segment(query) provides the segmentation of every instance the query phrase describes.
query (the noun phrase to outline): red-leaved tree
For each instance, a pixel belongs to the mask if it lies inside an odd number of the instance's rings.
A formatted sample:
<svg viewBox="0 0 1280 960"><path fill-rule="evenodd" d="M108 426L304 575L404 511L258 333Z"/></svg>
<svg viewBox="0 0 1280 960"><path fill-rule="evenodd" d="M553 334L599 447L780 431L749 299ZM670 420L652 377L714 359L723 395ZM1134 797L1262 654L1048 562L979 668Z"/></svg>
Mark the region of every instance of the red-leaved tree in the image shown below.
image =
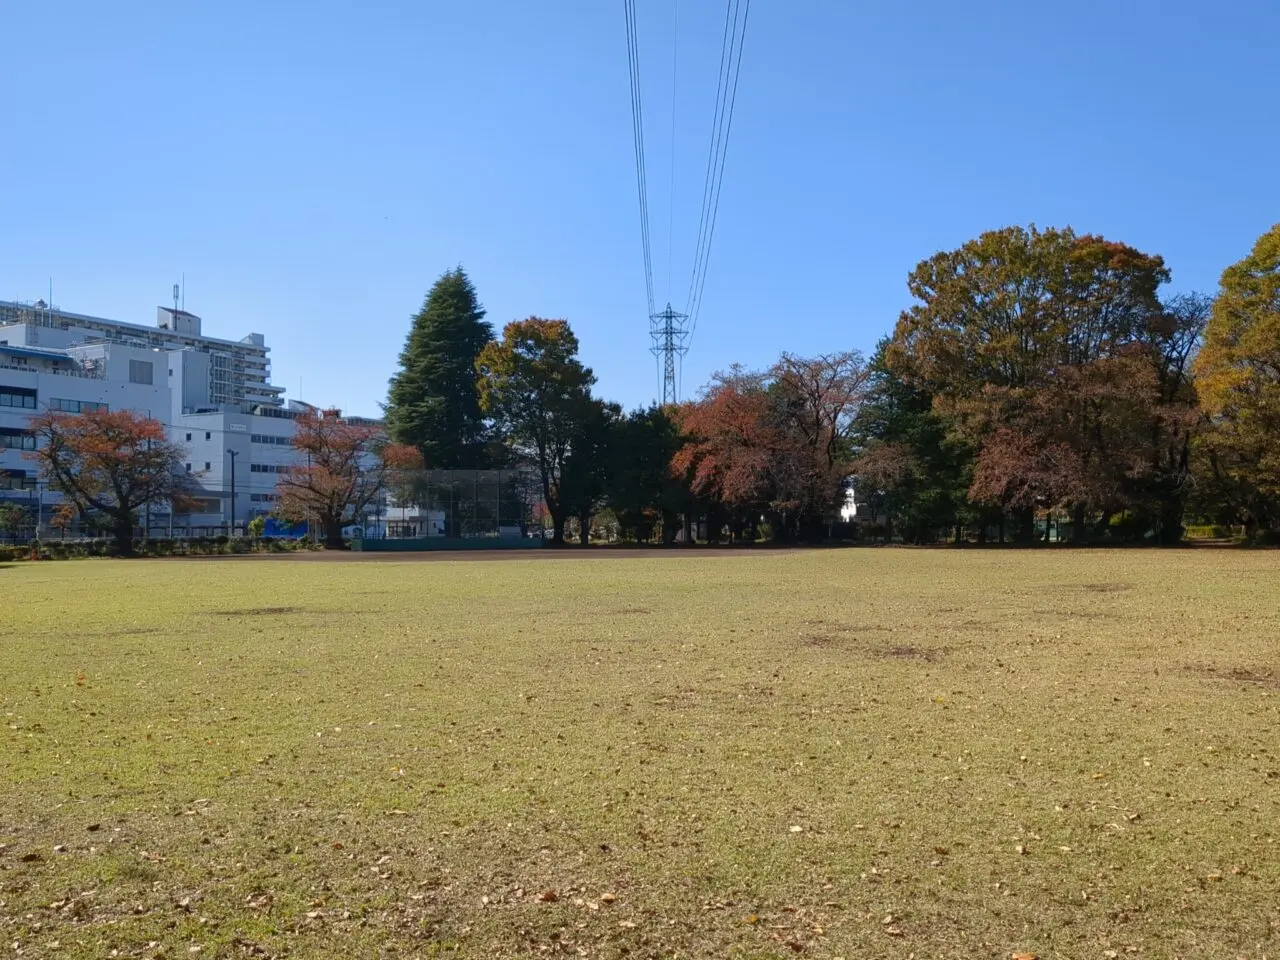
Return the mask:
<svg viewBox="0 0 1280 960"><path fill-rule="evenodd" d="M280 499L278 512L287 519L299 522L313 520L322 528L328 549L344 549L343 528L358 521L366 509L387 490L394 473L422 468L421 454L408 445L388 443L381 427L371 423L343 418L337 409L322 411L308 411L296 419L292 445L303 461L283 475L276 486Z"/></svg>
<svg viewBox="0 0 1280 960"><path fill-rule="evenodd" d="M37 450L31 455L39 464L43 478L84 515L101 517L114 534L116 553L130 556L137 511L148 503L169 503L172 509L184 509L195 489L182 469L185 451L169 440L162 422L130 410L100 410L78 414L45 412L32 419L30 428L37 438Z"/></svg>

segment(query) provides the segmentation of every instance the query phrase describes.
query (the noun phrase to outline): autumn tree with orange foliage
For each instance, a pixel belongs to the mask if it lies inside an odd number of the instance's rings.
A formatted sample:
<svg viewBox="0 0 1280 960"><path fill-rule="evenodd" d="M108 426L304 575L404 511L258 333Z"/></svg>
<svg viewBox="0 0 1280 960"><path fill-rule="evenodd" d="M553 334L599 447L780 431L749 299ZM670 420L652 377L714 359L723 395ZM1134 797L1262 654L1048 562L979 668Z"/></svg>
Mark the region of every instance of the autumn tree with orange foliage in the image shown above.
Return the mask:
<svg viewBox="0 0 1280 960"><path fill-rule="evenodd" d="M77 414L47 411L33 418L30 425L39 445L33 455L50 489L63 495L83 515L100 515L114 534L116 553L126 556L133 554L133 537L137 511L148 503L169 503L172 509L183 510L195 489L182 469L185 451L169 440L162 422L130 410L101 410Z"/></svg>
<svg viewBox="0 0 1280 960"><path fill-rule="evenodd" d="M866 395L869 381L866 363L858 352L852 351L808 359L786 354L766 373L751 373L737 367L716 376L698 401L683 405L676 414L687 441L673 458L673 471L686 478L695 495L723 507L750 525L759 514L767 515L779 539L819 534L823 519L840 507L850 466L849 438L857 412Z"/></svg>
<svg viewBox="0 0 1280 960"><path fill-rule="evenodd" d="M307 412L296 418L292 447L306 460L283 474L277 485L280 515L295 522L313 520L321 526L328 549L344 549L343 528L359 521L368 507L386 491L397 473L422 468L421 454L413 447L388 442L382 429L374 424L344 418L337 409Z"/></svg>
<svg viewBox="0 0 1280 960"><path fill-rule="evenodd" d="M1249 255L1225 270L1205 336L1204 348L1196 360L1199 393L1210 424L1200 443L1203 486L1217 504L1216 513L1230 521L1243 523L1250 534L1269 532L1271 541L1280 538L1280 265L1280 223L1259 237Z"/></svg>
<svg viewBox="0 0 1280 960"><path fill-rule="evenodd" d="M885 357L893 372L928 395L955 438L978 449L970 500L999 507L1014 515L1020 534L1029 538L1036 509L1060 509L1070 514L1075 538L1123 513L1159 539L1178 539L1187 475L1188 434L1195 415L1187 361L1203 323L1202 309L1178 310L1160 303L1158 288L1170 278L1162 258L1102 238L1063 230L1013 227L987 233L953 251L941 252L917 265L907 283L918 302L901 315Z"/></svg>
<svg viewBox="0 0 1280 960"><path fill-rule="evenodd" d="M593 441L592 424L602 426L610 415L590 394L596 376L577 359L578 341L566 320L533 317L505 325L502 339L484 346L476 362L481 411L492 420L501 436L517 457L537 469L543 500L553 524L553 544L563 544L565 524L571 510L591 513L591 497L586 497L584 511L580 500L583 488L594 484L575 483L575 468L569 465L576 449L580 454L602 444ZM589 466L579 463L578 478L591 471Z"/></svg>
<svg viewBox="0 0 1280 960"><path fill-rule="evenodd" d="M67 502L58 505L52 515L50 525L59 531L62 538L65 539L67 530L74 527L79 517L79 512L75 505Z"/></svg>

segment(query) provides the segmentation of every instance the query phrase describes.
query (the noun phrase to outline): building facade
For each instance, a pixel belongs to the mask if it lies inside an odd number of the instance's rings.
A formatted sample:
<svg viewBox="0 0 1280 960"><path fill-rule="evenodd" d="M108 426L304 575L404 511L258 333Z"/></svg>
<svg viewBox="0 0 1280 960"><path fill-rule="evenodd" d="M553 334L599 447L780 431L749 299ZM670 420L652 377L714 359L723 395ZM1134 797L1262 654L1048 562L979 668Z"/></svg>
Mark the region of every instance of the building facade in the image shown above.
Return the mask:
<svg viewBox="0 0 1280 960"><path fill-rule="evenodd" d="M178 517L169 516L167 505L157 505L149 518L154 536L177 527L188 533L242 527L251 517L272 511L278 477L296 459L291 444L293 421L308 405L283 400L284 389L270 384L269 350L261 334L251 333L237 341L204 336L200 317L176 308L158 307L154 328L68 312L39 301L30 304L0 301L0 497L28 505L45 526L59 498L44 489L30 456L35 444L28 422L38 412L49 409L75 413L100 407L134 410L164 422L171 439L188 453L183 465L203 492L195 512Z"/></svg>

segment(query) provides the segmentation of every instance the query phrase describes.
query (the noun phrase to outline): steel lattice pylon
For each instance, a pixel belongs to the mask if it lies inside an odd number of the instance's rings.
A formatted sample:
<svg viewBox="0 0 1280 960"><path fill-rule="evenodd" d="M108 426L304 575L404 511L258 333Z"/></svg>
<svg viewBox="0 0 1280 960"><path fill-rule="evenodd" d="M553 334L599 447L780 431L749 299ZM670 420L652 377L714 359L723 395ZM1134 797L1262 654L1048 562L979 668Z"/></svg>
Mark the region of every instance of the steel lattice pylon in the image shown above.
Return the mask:
<svg viewBox="0 0 1280 960"><path fill-rule="evenodd" d="M660 360L662 368L662 405L677 403L678 382L677 357L682 358L688 351L686 343L689 336L687 315L674 311L669 302L664 311L650 315L650 334L653 341L651 352Z"/></svg>

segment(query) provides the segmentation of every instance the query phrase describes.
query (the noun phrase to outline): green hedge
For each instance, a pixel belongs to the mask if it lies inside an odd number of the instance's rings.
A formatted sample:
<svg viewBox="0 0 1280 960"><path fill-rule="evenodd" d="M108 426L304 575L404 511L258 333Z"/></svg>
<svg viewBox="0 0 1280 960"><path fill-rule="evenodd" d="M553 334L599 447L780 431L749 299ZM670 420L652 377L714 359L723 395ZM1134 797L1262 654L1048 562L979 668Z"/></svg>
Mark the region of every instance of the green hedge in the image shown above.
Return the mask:
<svg viewBox="0 0 1280 960"><path fill-rule="evenodd" d="M321 549L320 545L307 540L267 538L240 538L230 539L224 536L176 540L156 539L134 542L135 556L149 557L240 555L254 553L279 553ZM39 546L41 560L62 560L111 555L115 542L108 540L79 540L75 541L43 540ZM0 545L0 563L31 559L31 544L19 545Z"/></svg>

